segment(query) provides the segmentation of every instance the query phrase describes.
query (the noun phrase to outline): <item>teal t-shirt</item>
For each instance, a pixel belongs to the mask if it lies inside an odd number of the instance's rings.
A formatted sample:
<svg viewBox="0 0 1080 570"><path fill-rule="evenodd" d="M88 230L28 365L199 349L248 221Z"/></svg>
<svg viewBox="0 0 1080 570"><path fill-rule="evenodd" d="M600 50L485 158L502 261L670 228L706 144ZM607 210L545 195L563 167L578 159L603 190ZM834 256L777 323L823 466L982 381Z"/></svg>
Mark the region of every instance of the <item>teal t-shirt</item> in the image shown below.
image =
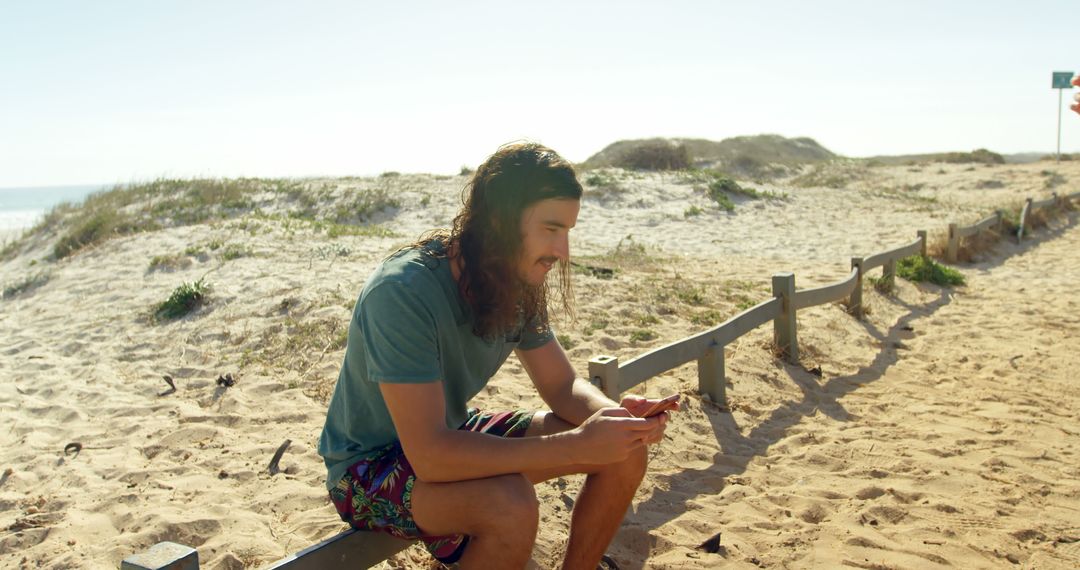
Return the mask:
<svg viewBox="0 0 1080 570"><path fill-rule="evenodd" d="M455 430L467 420L467 402L483 388L515 348L526 350L542 347L555 336L544 323L529 323L517 331L490 340L475 335L468 305L461 299L441 244L434 242L424 248L415 248L396 253L381 264L368 279L356 304L349 328L346 352L319 443L319 451L328 469L327 488L332 488L344 475L348 467L377 450L399 439L378 386L379 382L408 383L443 382L447 426Z"/></svg>

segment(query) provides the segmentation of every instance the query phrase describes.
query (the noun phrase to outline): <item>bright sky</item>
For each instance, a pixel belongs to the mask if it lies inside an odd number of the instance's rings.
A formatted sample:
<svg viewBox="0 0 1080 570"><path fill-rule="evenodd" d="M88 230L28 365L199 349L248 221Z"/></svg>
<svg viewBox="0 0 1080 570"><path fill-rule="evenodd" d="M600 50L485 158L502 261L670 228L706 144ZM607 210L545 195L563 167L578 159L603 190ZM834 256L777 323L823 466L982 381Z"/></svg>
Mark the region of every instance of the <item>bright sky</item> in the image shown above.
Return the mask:
<svg viewBox="0 0 1080 570"><path fill-rule="evenodd" d="M389 170L456 173L462 165L475 166L505 141L527 138L549 145L574 162L583 160L618 139L664 136L714 139L761 133L812 137L836 153L859 156L989 148L998 152L1055 151L1059 93L1050 87L1052 70L1080 72L1080 2L1028 0L962 2L770 1L451 2L100 1L5 2L0 14L0 187L123 182L165 176L284 176L374 174ZM1068 110L1065 92L1062 151L1080 151L1080 117Z"/></svg>

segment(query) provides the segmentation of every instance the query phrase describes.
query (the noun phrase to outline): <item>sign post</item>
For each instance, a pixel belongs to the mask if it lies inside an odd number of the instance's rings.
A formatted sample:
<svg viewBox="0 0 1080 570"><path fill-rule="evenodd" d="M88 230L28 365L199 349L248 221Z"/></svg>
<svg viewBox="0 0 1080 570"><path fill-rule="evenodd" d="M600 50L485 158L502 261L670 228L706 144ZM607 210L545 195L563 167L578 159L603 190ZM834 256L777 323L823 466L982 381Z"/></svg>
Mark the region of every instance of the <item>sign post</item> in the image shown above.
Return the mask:
<svg viewBox="0 0 1080 570"><path fill-rule="evenodd" d="M1060 72L1062 71L1056 71L1052 73L1052 88L1058 89L1059 93L1058 116L1057 141L1057 145L1056 162L1060 162L1060 150L1061 120L1062 94L1064 89L1071 89L1071 81L1074 73L1070 71Z"/></svg>

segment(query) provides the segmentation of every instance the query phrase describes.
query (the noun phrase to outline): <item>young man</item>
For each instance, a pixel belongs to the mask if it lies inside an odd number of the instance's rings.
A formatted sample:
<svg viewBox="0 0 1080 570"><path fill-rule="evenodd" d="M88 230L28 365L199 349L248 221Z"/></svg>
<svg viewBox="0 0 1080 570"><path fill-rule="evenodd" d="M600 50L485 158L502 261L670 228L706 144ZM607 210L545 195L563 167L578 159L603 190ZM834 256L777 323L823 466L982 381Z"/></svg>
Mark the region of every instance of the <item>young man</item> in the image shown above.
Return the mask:
<svg viewBox="0 0 1080 570"><path fill-rule="evenodd" d="M351 321L345 358L318 448L328 468L329 493L342 518L356 528L385 531L403 538L420 538L435 557L465 569L523 568L530 557L538 526L538 506L533 484L559 476L581 472L588 475L574 508L564 568L595 570L630 504L647 466L646 446L662 440L667 414L637 418L656 401L630 396L617 405L586 381L578 378L547 323L548 272L557 265L563 306L570 311L568 234L577 222L582 190L571 165L548 148L532 143L505 145L476 170L451 231L434 233L387 258L365 283ZM467 407L513 350L551 411L482 413Z"/></svg>

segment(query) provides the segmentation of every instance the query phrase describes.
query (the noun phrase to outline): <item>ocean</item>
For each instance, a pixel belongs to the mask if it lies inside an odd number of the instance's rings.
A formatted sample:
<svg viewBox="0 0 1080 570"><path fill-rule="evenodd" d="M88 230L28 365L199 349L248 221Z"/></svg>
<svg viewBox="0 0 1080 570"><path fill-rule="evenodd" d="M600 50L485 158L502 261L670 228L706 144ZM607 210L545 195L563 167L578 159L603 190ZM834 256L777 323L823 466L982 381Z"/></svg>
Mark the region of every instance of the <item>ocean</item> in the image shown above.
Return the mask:
<svg viewBox="0 0 1080 570"><path fill-rule="evenodd" d="M33 226L53 207L64 202L78 203L93 192L111 186L94 184L96 185L75 185L65 186L0 188L0 235L10 235Z"/></svg>

